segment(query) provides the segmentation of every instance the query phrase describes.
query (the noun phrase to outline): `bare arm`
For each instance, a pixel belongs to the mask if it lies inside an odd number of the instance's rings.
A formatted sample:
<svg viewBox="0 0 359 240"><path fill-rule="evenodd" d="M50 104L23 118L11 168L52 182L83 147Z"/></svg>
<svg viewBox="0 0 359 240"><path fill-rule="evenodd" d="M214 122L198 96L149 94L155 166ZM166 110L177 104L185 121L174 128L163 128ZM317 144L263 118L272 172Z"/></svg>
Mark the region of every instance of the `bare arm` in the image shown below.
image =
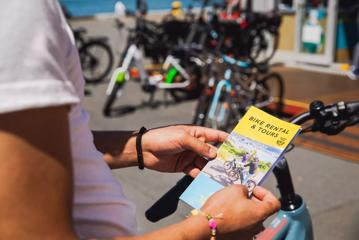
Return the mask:
<svg viewBox="0 0 359 240"><path fill-rule="evenodd" d="M72 232L71 210L72 206L72 163L70 151L68 120L67 115L69 107L55 107L22 111L0 115L0 232L0 239L72 239L76 237Z"/></svg>
<svg viewBox="0 0 359 240"><path fill-rule="evenodd" d="M24 111L0 115L0 239L76 239L72 226L72 163L69 139L68 114L68 107L54 107L48 108ZM273 212L279 208L279 202L268 192L263 189L257 188L253 192L256 200L247 199L248 194L243 186L233 186L221 190L208 200L203 208L205 212L213 215L223 213L223 219L218 222L219 236L227 233L248 234L252 235L257 232L257 225ZM163 240L167 239L180 240L192 239L197 240L208 239L210 233L207 220L204 216L195 216L176 224L142 236L114 238L118 240L145 240L156 239ZM128 135L125 145L133 138L132 133Z"/></svg>
<svg viewBox="0 0 359 240"><path fill-rule="evenodd" d="M114 238L114 240L150 240L154 239L159 240L169 240L167 239L176 240L209 240L210 232L207 221L204 217L197 216L199 217L192 217L181 222L144 235L142 236L134 237Z"/></svg>
<svg viewBox="0 0 359 240"><path fill-rule="evenodd" d="M111 168L120 168L133 166L137 166L137 155L135 147L135 139L136 133L133 131L93 131L94 143L97 149L104 154L104 159Z"/></svg>
<svg viewBox="0 0 359 240"><path fill-rule="evenodd" d="M67 113L69 107L57 107L23 111L6 114L0 114L0 224L0 239L76 239L72 226L72 162L70 150L68 120ZM210 233L205 220L193 218L143 236L117 238L118 240L167 239L182 240L187 239L206 239Z"/></svg>
<svg viewBox="0 0 359 240"><path fill-rule="evenodd" d="M216 155L216 149L207 143L210 142L223 142L228 134L220 131L201 127L186 125L176 125L151 129L144 134L142 138L142 149L144 157L144 163L146 168L164 172L184 172L194 177L198 174L201 168L205 165L206 161L203 157L208 158L214 158ZM136 136L136 132L132 131L93 131L95 147L104 154L104 159L111 168L119 168L133 166L137 166Z"/></svg>

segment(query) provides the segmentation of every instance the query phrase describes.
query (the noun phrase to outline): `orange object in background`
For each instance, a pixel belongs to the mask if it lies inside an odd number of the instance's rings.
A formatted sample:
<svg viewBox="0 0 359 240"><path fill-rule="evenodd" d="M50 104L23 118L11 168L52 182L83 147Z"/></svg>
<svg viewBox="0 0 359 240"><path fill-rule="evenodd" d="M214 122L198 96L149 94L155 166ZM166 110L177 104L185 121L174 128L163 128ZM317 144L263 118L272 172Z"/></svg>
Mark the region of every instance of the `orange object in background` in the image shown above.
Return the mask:
<svg viewBox="0 0 359 240"><path fill-rule="evenodd" d="M138 79L140 78L140 76L139 72L137 68L131 68L130 70L130 74L131 78Z"/></svg>

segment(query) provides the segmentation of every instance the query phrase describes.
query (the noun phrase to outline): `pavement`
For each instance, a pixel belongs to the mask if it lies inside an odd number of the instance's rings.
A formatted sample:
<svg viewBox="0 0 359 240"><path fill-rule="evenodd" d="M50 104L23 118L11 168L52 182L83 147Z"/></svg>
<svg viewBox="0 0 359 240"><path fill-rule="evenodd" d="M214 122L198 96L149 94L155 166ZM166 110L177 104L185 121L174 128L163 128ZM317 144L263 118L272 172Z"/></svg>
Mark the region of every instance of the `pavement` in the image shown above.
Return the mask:
<svg viewBox="0 0 359 240"><path fill-rule="evenodd" d="M342 239L355 240L359 237L359 165L354 163L298 147L287 155L296 191L305 199L312 217L315 239L333 240ZM93 130L119 130L138 129L142 126L149 128L172 124L191 122L195 101L189 101L178 104L160 105L156 108L142 108L137 111L124 115L108 118L102 117L102 108L106 97L105 90L108 82L87 87L91 94L86 97L84 103L91 116L90 124ZM112 171L122 185L125 193L137 206L138 233L145 233L182 220L188 213L190 209L181 203L179 209L171 216L157 223L151 223L145 219L144 212L150 206L164 193L175 184L182 174L168 174L155 172L147 169L141 172L138 168L129 168ZM87 27L90 35L109 35L111 45L120 51L123 46L126 33L119 34L114 28L111 20L107 19L98 20L76 20L71 22L72 26L82 26ZM116 101L116 107L128 105L139 105L149 97L142 92L137 83L131 82L126 87L123 96ZM264 185L278 195L274 177L270 176ZM295 87L290 92L299 97L301 93ZM160 91L155 99L162 100L162 95ZM325 92L321 92L318 96L326 96ZM288 88L292 85L287 81ZM307 79L311 75L304 75ZM349 89L354 90L352 85ZM306 95L305 99L311 97ZM311 83L311 87L316 85ZM298 71L297 75L302 73Z"/></svg>

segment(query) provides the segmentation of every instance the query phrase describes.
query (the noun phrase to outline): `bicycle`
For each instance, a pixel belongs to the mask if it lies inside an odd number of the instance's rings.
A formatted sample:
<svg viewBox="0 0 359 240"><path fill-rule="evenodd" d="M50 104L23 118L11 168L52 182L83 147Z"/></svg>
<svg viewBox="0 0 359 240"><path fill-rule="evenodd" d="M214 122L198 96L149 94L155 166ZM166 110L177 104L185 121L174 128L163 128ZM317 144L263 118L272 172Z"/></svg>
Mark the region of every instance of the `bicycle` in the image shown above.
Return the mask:
<svg viewBox="0 0 359 240"><path fill-rule="evenodd" d="M172 47L180 44L179 39L187 36L187 30L190 31L190 35L198 32L198 27L194 27L189 30L184 27L180 28L185 29L176 33L173 30L169 31L174 24L178 24L178 22L167 21L160 24L146 20L144 14L135 15L136 25L134 29L129 29L129 35L125 49L120 59L119 68L115 70L106 91L107 98L104 105L103 112L104 116L110 116L113 103L120 95L125 83L131 79L135 79L139 80L143 91L150 94L149 105L151 105L156 90L161 89L169 92L176 102L188 99L192 99L198 97L202 87L201 82L201 69L203 63L198 54L203 50L200 45L185 44L185 46ZM145 55L151 59L155 63L163 62L162 68L154 70L155 74L145 70L141 48L143 48ZM123 23L118 20L116 22L119 29L124 27ZM187 41L193 38L188 36ZM135 69L135 74L130 70Z"/></svg>
<svg viewBox="0 0 359 240"><path fill-rule="evenodd" d="M114 59L113 54L111 48L108 43L108 37L86 37L85 35L87 31L85 28L78 28L73 30L75 39L75 42L78 49L82 69L84 78L87 83L93 84L101 82L110 72L112 69Z"/></svg>
<svg viewBox="0 0 359 240"><path fill-rule="evenodd" d="M302 197L295 192L287 160L284 156L276 165L272 171L277 181L280 195L281 207L275 218L264 231L259 234L256 239L263 240L268 239L309 240L313 239L313 230L311 218L305 202ZM353 126L359 123L359 101L349 102L338 102L334 104L325 106L321 101L313 101L310 105L309 111L296 116L291 121L292 123L302 125L303 129L301 133L316 132L328 135L336 135L343 131L347 127ZM171 189L151 207L146 212L146 216L148 220L155 222L163 218L168 216L176 211L180 196L193 180L190 176L185 176ZM294 149L293 143L287 150L288 152Z"/></svg>
<svg viewBox="0 0 359 240"><path fill-rule="evenodd" d="M257 64L257 65L247 61L241 61L224 55L219 61L227 65L224 74L224 79L220 80L216 80L216 70L210 70L210 77L204 92L198 102L192 123L196 125L209 126L216 129L229 130L234 126L250 105L254 105L277 115L282 113L284 97L284 82L280 74L273 72L269 72L269 67L267 63Z"/></svg>

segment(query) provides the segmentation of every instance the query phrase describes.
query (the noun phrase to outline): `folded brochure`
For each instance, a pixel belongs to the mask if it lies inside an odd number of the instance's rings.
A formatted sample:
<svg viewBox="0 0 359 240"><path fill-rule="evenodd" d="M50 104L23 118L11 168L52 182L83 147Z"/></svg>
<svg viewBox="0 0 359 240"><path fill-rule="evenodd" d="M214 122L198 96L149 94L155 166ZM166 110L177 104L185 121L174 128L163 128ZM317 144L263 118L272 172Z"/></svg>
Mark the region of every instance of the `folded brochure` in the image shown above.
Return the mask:
<svg viewBox="0 0 359 240"><path fill-rule="evenodd" d="M282 156L287 147L300 131L300 126L283 121L255 107L250 107L246 114L242 118L223 144L218 148L217 157L213 160L209 161L199 174L180 197L180 199L190 205L191 207L199 209L210 196L217 191L231 184L242 184L247 186L250 194L256 185L262 184L267 175L271 172L276 163Z"/></svg>

